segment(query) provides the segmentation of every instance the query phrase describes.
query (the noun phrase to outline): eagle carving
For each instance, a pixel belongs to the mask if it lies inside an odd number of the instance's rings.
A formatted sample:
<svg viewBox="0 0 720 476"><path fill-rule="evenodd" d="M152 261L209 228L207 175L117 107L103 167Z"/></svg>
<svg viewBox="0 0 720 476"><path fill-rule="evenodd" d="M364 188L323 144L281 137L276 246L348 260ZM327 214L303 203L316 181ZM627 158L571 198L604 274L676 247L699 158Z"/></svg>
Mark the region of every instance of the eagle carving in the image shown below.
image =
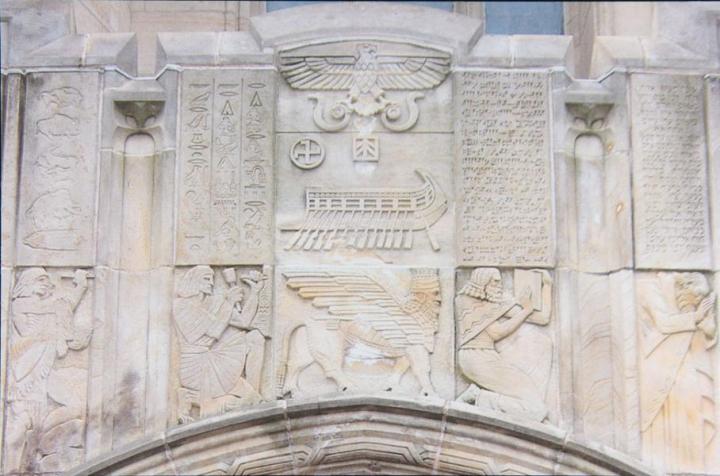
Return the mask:
<svg viewBox="0 0 720 476"><path fill-rule="evenodd" d="M280 59L280 71L292 88L301 90L324 91L349 91L346 100L334 106L330 113L333 120L341 120L343 106L348 110L364 117L376 115L387 110L388 114L383 117L391 122L400 119L401 113L397 104L384 97L385 91L396 90L419 91L434 88L443 82L450 70L450 56L439 51L432 54L422 54L388 55L378 54L378 45L371 43L360 43L354 55L283 55ZM423 95L416 93L408 97L413 101Z"/></svg>

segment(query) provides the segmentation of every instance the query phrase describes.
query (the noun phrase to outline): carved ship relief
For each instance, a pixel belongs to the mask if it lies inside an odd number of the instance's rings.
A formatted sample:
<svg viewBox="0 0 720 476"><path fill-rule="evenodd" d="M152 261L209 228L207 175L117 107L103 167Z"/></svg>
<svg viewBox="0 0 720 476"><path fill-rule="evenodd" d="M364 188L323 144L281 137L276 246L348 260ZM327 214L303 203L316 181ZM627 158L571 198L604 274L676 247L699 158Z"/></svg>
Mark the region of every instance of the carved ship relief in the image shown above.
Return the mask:
<svg viewBox="0 0 720 476"><path fill-rule="evenodd" d="M434 251L441 249L429 227L437 222L447 209L447 198L433 177L425 170L415 170L424 183L421 187L413 190L390 188L375 189L369 188L344 189L336 190L311 187L306 190L305 217L300 224L283 227L280 231L296 231L285 250L331 250L337 241L345 241L348 246L360 249L411 249L413 245L413 231L425 230Z"/></svg>

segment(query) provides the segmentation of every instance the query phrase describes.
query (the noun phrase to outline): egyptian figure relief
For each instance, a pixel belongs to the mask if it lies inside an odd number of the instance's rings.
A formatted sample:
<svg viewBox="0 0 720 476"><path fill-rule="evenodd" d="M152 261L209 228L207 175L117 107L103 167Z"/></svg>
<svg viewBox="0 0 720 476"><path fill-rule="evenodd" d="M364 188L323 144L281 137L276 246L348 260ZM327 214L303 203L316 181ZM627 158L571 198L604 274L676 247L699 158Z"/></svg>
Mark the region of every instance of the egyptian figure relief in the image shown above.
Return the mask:
<svg viewBox="0 0 720 476"><path fill-rule="evenodd" d="M704 473L714 457L711 448L716 435L715 414L716 399L713 375L712 352L717 343L716 294L712 292L706 277L700 273L661 273L637 280L637 298L640 345L641 432L644 457L661 465L665 471L676 473Z"/></svg>
<svg viewBox="0 0 720 476"><path fill-rule="evenodd" d="M552 279L546 270L514 270L514 292L507 291L503 285L503 277L497 268L475 268L454 299L458 330L457 340L458 344L457 362L462 375L470 384L457 399L485 409L522 416L540 422L546 418L548 414L545 398L552 362L552 340L545 334L531 328L549 325L552 309Z"/></svg>
<svg viewBox="0 0 720 476"><path fill-rule="evenodd" d="M250 268L213 268L201 265L183 271L176 281L176 295L173 308L176 341L179 352L178 422L184 423L264 401L263 374L266 360L266 341L270 338L271 288L268 269Z"/></svg>
<svg viewBox="0 0 720 476"><path fill-rule="evenodd" d="M54 270L49 273L42 267L31 267L18 272L11 294L10 313L10 336L8 358L8 382L4 473L37 473L65 471L82 462L84 453L88 366L86 349L92 336L92 298L88 296L88 278L94 276L83 270Z"/></svg>
<svg viewBox="0 0 720 476"><path fill-rule="evenodd" d="M335 385L327 391L408 391L425 395L437 395L438 391L431 379L433 353L445 351L436 343L440 329L442 293L438 270L422 268L402 272L372 269L362 270L289 270L281 272L286 294L279 311L286 319L278 335L282 338L277 370L278 374L277 389L280 396L295 397L314 393L322 386L321 381L328 379ZM323 375L309 369L315 363Z"/></svg>

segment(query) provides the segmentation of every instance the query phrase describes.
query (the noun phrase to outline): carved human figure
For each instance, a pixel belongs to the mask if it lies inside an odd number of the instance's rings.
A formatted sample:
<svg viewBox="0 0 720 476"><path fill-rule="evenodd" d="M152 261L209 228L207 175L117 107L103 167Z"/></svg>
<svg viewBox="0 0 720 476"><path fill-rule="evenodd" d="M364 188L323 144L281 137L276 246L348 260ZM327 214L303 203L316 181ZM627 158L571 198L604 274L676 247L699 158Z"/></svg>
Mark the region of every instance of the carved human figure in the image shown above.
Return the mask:
<svg viewBox="0 0 720 476"><path fill-rule="evenodd" d="M221 413L237 407L261 401L260 388L264 355L265 338L254 322L258 310L259 292L265 286L263 276L256 272L240 279L250 288L246 299L243 287L236 282L235 270L229 267L222 272L229 286L225 292L218 292L215 287L213 270L208 266L196 266L185 273L179 283L174 304L174 319L180 346L181 357L180 362L179 419L182 423L192 421L192 408L196 406L200 417Z"/></svg>
<svg viewBox="0 0 720 476"><path fill-rule="evenodd" d="M12 291L9 365L8 380L8 415L5 456L7 473L44 470L42 458L53 452L59 442L46 441L44 437L60 426L75 420L74 430L77 439L81 441L83 409L85 396L78 393L78 388L85 388L77 381L79 369L70 365L58 365L59 361L65 360L70 351L79 351L87 347L92 333L91 329L75 325L75 312L87 290L87 271L76 270L73 279L75 286L64 293L58 293L47 272L42 267L27 268L21 273ZM71 465L81 461L70 461ZM68 448L69 453L75 453Z"/></svg>
<svg viewBox="0 0 720 476"><path fill-rule="evenodd" d="M496 343L511 335L524 323L529 322L543 326L549 322L552 292L550 276L546 271L536 272L541 282L541 305L539 310L534 307L530 288L524 288L519 297L507 296L503 290L501 274L497 268L478 268L472 271L471 278L456 296L456 308L462 312L460 319L460 347L458 353L458 363L464 376L472 382L470 386L458 399L465 402L507 413L519 414L540 422L547 416L542 390L526 369L532 365L522 368L505 358L496 348ZM528 353L527 358L535 360L550 358L545 355L532 355Z"/></svg>
<svg viewBox="0 0 720 476"><path fill-rule="evenodd" d="M638 281L638 299L641 339L641 425L643 450L648 460L658 462L667 472L704 472L711 457L710 446L715 436L715 405L710 350L717 342L717 322L714 308L716 297L710 290L707 279L701 273L658 273L657 278Z"/></svg>

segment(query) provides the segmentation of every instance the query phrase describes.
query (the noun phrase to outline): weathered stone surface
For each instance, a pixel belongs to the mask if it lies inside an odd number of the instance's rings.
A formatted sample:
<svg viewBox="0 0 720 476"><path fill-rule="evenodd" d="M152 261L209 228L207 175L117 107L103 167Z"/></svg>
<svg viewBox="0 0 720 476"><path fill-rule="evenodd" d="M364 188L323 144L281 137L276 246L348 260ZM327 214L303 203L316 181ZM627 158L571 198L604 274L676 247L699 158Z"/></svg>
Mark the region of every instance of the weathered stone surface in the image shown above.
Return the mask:
<svg viewBox="0 0 720 476"><path fill-rule="evenodd" d="M720 242L718 135L720 124L716 50L718 6L596 3L565 9L567 34L588 26L577 46L568 35L481 35L484 20L406 4L327 3L289 9L247 21L265 2L160 2L8 0L2 5L2 275L0 281L0 457L3 474L337 474L341 473L716 474L720 471L720 362L717 342ZM601 72L599 80L575 78L574 61L595 40L595 58L580 57L581 70ZM483 6L455 3L453 9L482 16ZM587 18L567 18L572 11L587 13Z"/></svg>

